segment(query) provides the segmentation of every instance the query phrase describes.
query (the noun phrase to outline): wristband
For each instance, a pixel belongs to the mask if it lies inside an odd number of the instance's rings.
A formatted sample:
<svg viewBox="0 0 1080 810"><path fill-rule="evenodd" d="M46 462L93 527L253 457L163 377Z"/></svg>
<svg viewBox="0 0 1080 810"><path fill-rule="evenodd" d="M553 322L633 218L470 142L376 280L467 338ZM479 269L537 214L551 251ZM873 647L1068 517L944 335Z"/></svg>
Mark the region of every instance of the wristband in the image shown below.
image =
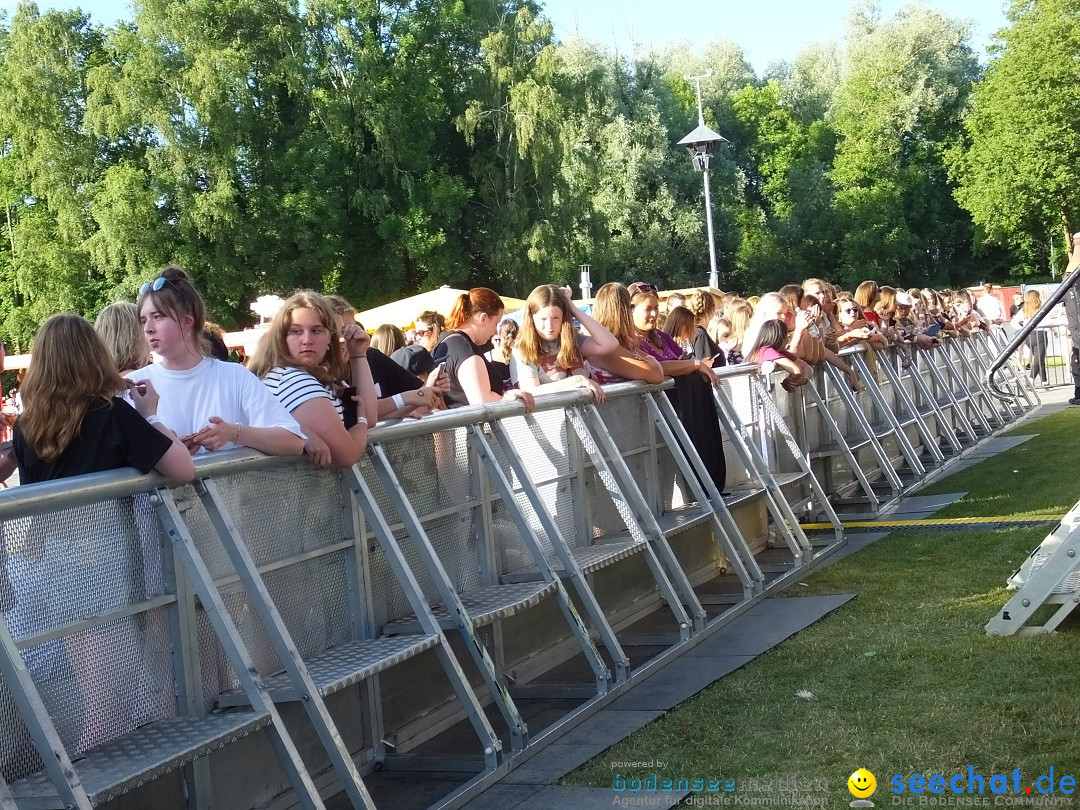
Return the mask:
<svg viewBox="0 0 1080 810"><path fill-rule="evenodd" d="M155 414L150 415L145 417L146 421L151 425L164 424L164 421L160 417Z"/></svg>
<svg viewBox="0 0 1080 810"><path fill-rule="evenodd" d="M392 401L396 407L396 409L401 409L405 407L404 397L400 394L396 394L391 397Z"/></svg>
<svg viewBox="0 0 1080 810"><path fill-rule="evenodd" d="M365 416L357 416L356 421L356 425L364 425L366 428L370 424Z"/></svg>
<svg viewBox="0 0 1080 810"><path fill-rule="evenodd" d="M694 360L694 366L695 370L700 370L701 365L701 361L700 358L695 357Z"/></svg>

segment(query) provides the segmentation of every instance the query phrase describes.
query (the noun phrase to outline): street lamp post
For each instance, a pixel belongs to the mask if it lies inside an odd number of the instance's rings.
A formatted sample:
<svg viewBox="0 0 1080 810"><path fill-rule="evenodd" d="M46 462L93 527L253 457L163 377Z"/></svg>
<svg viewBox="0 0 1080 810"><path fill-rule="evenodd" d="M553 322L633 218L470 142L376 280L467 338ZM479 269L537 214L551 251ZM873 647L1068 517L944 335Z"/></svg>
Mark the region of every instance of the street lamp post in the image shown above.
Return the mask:
<svg viewBox="0 0 1080 810"><path fill-rule="evenodd" d="M698 126L677 144L686 147L692 158L694 167L703 173L707 231L710 260L709 286L714 289L719 289L719 276L716 255L709 178L709 168L713 150L716 145L729 145L729 141L705 125L703 113L701 89L701 80L707 78L709 74L685 77L688 81L693 80L696 85L698 120Z"/></svg>
<svg viewBox="0 0 1080 810"><path fill-rule="evenodd" d="M579 266L580 274L580 288L582 299L587 301L592 299L591 267L589 264L583 264Z"/></svg>

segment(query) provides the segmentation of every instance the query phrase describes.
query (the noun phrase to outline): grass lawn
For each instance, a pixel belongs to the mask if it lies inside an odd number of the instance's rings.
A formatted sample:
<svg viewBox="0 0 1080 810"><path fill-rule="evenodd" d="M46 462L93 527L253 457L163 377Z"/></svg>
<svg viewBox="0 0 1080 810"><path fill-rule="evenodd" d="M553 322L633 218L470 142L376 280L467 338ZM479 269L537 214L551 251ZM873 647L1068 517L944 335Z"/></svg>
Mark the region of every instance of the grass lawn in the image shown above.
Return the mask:
<svg viewBox="0 0 1080 810"><path fill-rule="evenodd" d="M827 780L830 804L852 801L845 782L855 768L866 767L878 777L877 807L889 806L891 775L967 773L968 764L986 776L1019 768L1026 788L1053 765L1056 775L1080 776L1080 623L1069 620L1059 634L1033 638L988 638L982 627L1007 598L1004 581L1047 532L1043 527L1018 530L927 532L898 532L788 589L786 596L855 592L859 598L690 700L567 777L564 785L610 787L612 761L661 760L668 764L660 776L764 781L786 777ZM924 492L969 492L968 496L940 514L951 517L1064 513L1080 496L1080 477L1071 472L1080 449L1080 408L1022 426L1017 434L1039 434L1023 445L947 479ZM650 770L621 769L621 775L646 777Z"/></svg>

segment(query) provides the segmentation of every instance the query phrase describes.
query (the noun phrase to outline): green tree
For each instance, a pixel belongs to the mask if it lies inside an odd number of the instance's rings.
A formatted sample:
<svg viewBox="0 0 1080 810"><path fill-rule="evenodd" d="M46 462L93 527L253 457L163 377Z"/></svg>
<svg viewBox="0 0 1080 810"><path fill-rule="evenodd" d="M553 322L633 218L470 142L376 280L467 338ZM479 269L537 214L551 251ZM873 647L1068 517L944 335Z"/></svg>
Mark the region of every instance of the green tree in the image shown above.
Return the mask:
<svg viewBox="0 0 1080 810"><path fill-rule="evenodd" d="M845 77L835 98L830 119L840 137L831 177L836 186L836 208L844 232L837 279L848 285L869 278L904 284L947 283L952 272L958 280L967 273L972 235L969 217L952 200L943 154L958 141L970 86L979 73L976 58L968 44L968 26L923 7L907 7L888 23L879 23L875 5L867 3L853 11Z"/></svg>
<svg viewBox="0 0 1080 810"><path fill-rule="evenodd" d="M835 134L825 121L815 120L806 125L800 121L795 107L785 103L782 85L775 79L760 87L748 86L736 94L733 101L737 124L733 132L739 163L746 181L744 186L743 237L738 263L758 288L775 288L808 275L832 275L840 235L833 212L834 194L829 176L835 149Z"/></svg>
<svg viewBox="0 0 1080 810"><path fill-rule="evenodd" d="M1070 249L1069 235L1080 228L1080 195L1075 171L1080 162L1080 120L1074 95L1080 57L1080 3L1075 0L1041 0L1037 3L1014 1L1007 10L1008 27L999 32L994 57L974 91L966 127L968 142L951 150L951 175L958 184L956 197L973 218L986 242L1010 248L1020 260L1020 271L1037 272L1045 265L1048 235L1063 238L1066 251Z"/></svg>
<svg viewBox="0 0 1080 810"><path fill-rule="evenodd" d="M103 280L92 264L85 242L93 232L92 218L88 215L90 192L104 165L95 140L83 130L87 72L101 56L103 32L79 12L49 12L42 15L35 4L20 4L0 43L0 194L6 237L0 244L0 311L6 336L15 348L25 348L39 321L60 310L93 311L100 303Z"/></svg>

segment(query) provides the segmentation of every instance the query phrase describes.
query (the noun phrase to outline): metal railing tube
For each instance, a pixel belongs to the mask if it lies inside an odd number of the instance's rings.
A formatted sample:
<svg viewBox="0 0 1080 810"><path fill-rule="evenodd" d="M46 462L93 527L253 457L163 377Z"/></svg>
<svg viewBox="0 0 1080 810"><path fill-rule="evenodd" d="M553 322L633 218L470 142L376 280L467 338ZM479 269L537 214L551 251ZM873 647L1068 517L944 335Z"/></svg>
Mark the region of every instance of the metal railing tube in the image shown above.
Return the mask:
<svg viewBox="0 0 1080 810"><path fill-rule="evenodd" d="M1015 352L1025 341L1046 317L1055 306L1059 303L1070 293L1080 277L1080 272L1074 272L1064 278L1061 284L1043 303L1039 309L1005 346L991 364L987 372L986 380L989 391L1000 399L1008 400L1015 399L1014 395L1001 390L995 382L995 375L1008 361Z"/></svg>

